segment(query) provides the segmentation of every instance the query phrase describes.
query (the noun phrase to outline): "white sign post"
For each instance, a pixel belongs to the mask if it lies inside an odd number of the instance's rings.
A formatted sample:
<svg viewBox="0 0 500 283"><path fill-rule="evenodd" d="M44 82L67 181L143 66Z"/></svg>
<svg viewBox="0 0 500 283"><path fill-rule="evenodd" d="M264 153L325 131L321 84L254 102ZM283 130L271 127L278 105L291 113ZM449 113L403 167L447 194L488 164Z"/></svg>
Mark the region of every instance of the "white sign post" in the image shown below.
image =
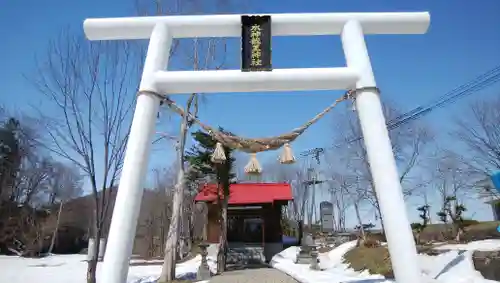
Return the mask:
<svg viewBox="0 0 500 283"><path fill-rule="evenodd" d="M245 92L299 90L322 90L364 88L356 95L356 104L375 187L380 206L396 281L403 283L419 283L420 279L415 245L408 218L387 128L378 93L369 89L376 86L364 38L364 34L425 34L430 23L430 15L426 12L409 13L328 13L306 14L272 14L272 36L303 35L341 35L347 66L336 68L278 69L269 72L242 72L238 70L204 71L166 71L172 38L211 37L240 37L241 33L241 15L176 16L87 19L84 23L85 34L89 40L117 40L146 39L150 40L136 106L112 219L100 282L107 283L122 283L126 281L143 191L143 184L146 172L159 100L152 92L163 94L184 93Z"/></svg>

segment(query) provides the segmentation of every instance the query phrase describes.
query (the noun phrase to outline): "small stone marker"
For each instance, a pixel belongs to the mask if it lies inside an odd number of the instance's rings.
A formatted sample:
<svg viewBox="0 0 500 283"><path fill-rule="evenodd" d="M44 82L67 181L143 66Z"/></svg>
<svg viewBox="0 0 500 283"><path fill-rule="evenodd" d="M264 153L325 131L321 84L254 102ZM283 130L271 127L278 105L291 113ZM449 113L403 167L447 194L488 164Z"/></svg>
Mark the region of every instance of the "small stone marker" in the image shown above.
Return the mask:
<svg viewBox="0 0 500 283"><path fill-rule="evenodd" d="M320 203L320 207L321 231L325 233L328 232L333 232L334 228L333 217L333 211L334 211L332 202L324 201Z"/></svg>

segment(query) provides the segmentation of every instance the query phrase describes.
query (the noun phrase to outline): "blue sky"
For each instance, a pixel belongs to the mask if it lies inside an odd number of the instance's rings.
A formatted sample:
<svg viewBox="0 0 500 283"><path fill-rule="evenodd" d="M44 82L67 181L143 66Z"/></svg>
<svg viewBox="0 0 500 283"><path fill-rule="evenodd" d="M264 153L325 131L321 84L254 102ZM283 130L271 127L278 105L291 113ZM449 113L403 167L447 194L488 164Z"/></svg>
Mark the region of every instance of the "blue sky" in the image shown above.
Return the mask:
<svg viewBox="0 0 500 283"><path fill-rule="evenodd" d="M377 82L382 91L382 99L396 103L404 112L433 99L498 65L500 61L500 20L498 16L500 1L492 0L421 0L417 1L393 0L346 0L342 1L314 0L304 1L252 0L236 11L243 13L332 12L364 12L429 11L431 15L431 25L427 35L379 35L366 38ZM1 0L0 19L0 33L4 39L0 45L2 64L0 68L0 77L2 92L0 103L13 110L27 109L26 104L36 103L43 98L27 83L22 74L32 73L35 54L41 55L45 51L48 40L57 36L62 28L69 26L76 30L81 30L83 19L93 17L133 16L133 1L114 0L100 1L96 0L76 1L49 0L43 1L17 1ZM270 136L285 132L301 124L328 105L340 92L323 92L277 93L253 94L209 94L202 107L200 117L211 125L219 125L246 136ZM345 64L339 37L273 37L273 66L277 68L341 66ZM447 133L451 128L451 122L469 101L480 96L499 95L499 85L431 114L426 119L437 133ZM327 116L324 120L315 125L292 146L296 152L319 146L328 146L332 133L332 116ZM238 47L232 40L228 47L228 67L234 69L239 68ZM164 165L171 156L171 151L165 151L161 155L155 154L151 161L152 166ZM490 212L486 210L481 218L487 218ZM446 140L445 134L440 141Z"/></svg>

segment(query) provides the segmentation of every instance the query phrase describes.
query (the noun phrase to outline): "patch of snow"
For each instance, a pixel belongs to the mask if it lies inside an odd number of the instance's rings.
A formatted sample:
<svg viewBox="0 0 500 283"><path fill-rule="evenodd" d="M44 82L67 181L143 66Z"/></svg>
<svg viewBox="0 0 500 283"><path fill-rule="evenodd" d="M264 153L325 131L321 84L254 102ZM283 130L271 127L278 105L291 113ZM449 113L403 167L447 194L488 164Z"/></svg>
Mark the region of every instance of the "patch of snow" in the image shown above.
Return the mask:
<svg viewBox="0 0 500 283"><path fill-rule="evenodd" d="M439 250L462 250L485 251L495 251L500 250L500 239L491 239L487 240L475 241L465 244L447 244L434 247L434 249Z"/></svg>
<svg viewBox="0 0 500 283"><path fill-rule="evenodd" d="M298 247L291 247L274 256L270 264L275 268L291 276L300 282L309 283L325 283L346 282L350 281L357 282L364 280L363 283L382 282L386 281L382 275L371 275L366 272L357 272L351 269L345 264L342 261L343 255L356 245L356 241L352 241L343 244L329 252L320 254L320 267L325 270L319 271L310 270L308 264L295 264L294 262L298 251Z"/></svg>
<svg viewBox="0 0 500 283"><path fill-rule="evenodd" d="M42 258L26 258L15 256L0 256L0 282L38 282L43 278L43 282L60 283L86 283L86 267L87 269L86 255L52 255ZM158 278L161 272L161 265L158 260L147 261L134 259L132 262L148 263L154 263L151 265L144 265L130 266L127 283L144 283L155 282ZM180 279L195 279L197 271L201 263L201 255L182 263L176 265L176 277ZM214 260L209 257L208 264L213 273L216 269L216 264ZM98 283L102 263L98 263L97 273Z"/></svg>
<svg viewBox="0 0 500 283"><path fill-rule="evenodd" d="M148 259L150 260L144 259L139 259L135 258L130 260L130 264L139 264L156 263L162 263L163 261L163 259Z"/></svg>
<svg viewBox="0 0 500 283"><path fill-rule="evenodd" d="M460 283L477 282L477 283L490 282L492 281L484 279L480 273L474 269L472 258L472 251L452 251L437 256L419 255L419 264L422 270L423 275L428 278L432 278L437 280L436 282L454 283L452 282Z"/></svg>
<svg viewBox="0 0 500 283"><path fill-rule="evenodd" d="M298 251L298 247L292 247L287 249L273 257L271 264L273 267L289 275L302 283L325 283L356 282L371 283L394 282L393 280L386 279L381 275L371 275L368 271L356 272L343 262L343 258L346 253L356 245L356 241L352 241L343 244L328 252L319 254L321 271L311 270L308 264L295 264L294 261ZM484 279L480 273L474 269L472 258L472 250L492 250L494 246L493 242L500 243L500 241L485 241L473 242L462 247L463 251L451 251L437 256L419 255L418 259L418 263L422 271L422 278L421 282L430 283L490 283L495 281Z"/></svg>

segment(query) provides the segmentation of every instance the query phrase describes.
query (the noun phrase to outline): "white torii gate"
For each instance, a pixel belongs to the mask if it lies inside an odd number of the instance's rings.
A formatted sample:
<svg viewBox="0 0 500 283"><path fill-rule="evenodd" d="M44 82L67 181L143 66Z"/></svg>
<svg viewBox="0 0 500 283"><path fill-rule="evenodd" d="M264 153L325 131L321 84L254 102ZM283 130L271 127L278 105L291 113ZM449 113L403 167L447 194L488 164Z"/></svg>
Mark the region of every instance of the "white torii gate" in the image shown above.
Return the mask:
<svg viewBox="0 0 500 283"><path fill-rule="evenodd" d="M143 191L143 183L145 178L156 117L159 107L159 98L149 92L170 94L177 93L243 92L301 90L324 90L375 87L376 85L364 38L365 34L425 34L430 24L430 15L426 12L407 13L325 13L303 14L271 14L273 36L303 35L340 35L347 67L328 68L276 69L271 72L242 72L238 70L203 71L166 71L172 38L213 37L241 37L241 15L173 16L86 19L84 23L85 34L89 40L115 40L150 39L139 91L139 95L133 119L112 219L100 282L107 283L122 283L126 281ZM355 101L384 225L392 264L396 281L403 283L419 283L421 276L417 261L417 253L404 202L402 190L381 104L378 93L367 88L359 92Z"/></svg>

